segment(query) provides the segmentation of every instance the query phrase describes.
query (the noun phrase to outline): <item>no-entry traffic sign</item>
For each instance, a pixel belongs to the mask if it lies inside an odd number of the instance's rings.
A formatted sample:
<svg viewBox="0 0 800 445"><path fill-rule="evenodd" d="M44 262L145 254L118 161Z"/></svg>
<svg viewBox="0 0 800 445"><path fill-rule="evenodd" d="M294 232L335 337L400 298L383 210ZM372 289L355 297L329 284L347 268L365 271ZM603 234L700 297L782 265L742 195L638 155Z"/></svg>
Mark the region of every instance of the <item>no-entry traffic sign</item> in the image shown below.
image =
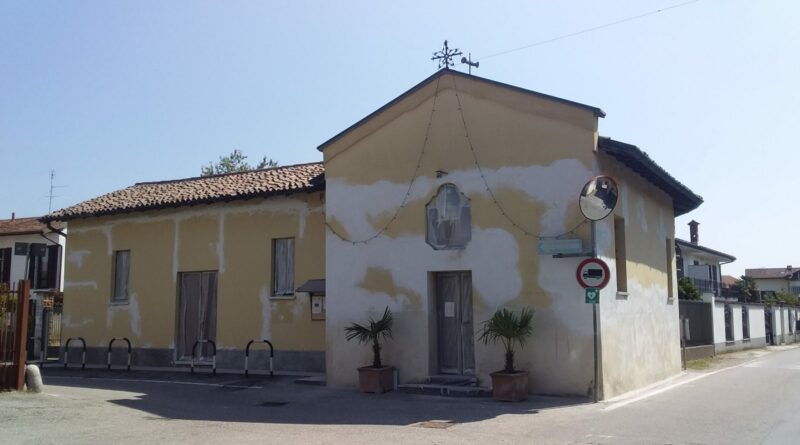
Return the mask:
<svg viewBox="0 0 800 445"><path fill-rule="evenodd" d="M576 271L576 278L579 284L584 288L592 288L601 289L606 286L610 278L610 273L608 265L602 260L598 258L588 258L580 263Z"/></svg>

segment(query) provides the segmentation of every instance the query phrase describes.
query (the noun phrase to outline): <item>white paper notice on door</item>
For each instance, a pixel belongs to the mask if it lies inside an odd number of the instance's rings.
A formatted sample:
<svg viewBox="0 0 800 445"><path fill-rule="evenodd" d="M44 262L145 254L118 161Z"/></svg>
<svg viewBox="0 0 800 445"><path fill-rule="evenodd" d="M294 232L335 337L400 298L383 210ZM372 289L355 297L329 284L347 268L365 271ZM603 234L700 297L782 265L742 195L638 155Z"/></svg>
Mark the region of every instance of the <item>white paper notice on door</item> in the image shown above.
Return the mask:
<svg viewBox="0 0 800 445"><path fill-rule="evenodd" d="M444 316L447 318L453 318L455 315L455 303L453 302L445 302L444 305Z"/></svg>

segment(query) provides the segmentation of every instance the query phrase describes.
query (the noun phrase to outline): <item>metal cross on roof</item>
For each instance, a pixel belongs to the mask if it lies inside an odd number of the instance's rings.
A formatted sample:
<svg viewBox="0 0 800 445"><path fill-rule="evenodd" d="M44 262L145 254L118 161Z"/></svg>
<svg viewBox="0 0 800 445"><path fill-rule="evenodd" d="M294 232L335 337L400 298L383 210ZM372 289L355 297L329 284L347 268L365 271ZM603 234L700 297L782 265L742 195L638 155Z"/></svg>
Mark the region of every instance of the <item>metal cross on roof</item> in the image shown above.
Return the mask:
<svg viewBox="0 0 800 445"><path fill-rule="evenodd" d="M434 53L430 60L438 60L438 68L449 68L455 65L452 59L453 57L458 56L463 54L457 49L449 49L447 40L445 40L443 49Z"/></svg>

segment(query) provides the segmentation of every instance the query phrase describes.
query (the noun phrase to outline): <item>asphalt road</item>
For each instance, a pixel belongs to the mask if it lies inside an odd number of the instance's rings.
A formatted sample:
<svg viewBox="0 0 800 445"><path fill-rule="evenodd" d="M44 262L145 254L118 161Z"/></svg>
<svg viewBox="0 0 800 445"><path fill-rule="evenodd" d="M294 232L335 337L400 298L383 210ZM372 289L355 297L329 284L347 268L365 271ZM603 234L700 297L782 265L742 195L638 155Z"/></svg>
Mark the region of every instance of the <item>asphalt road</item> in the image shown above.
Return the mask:
<svg viewBox="0 0 800 445"><path fill-rule="evenodd" d="M379 396L360 394L354 391L294 384L290 377L245 379L235 376L197 376L151 373L114 373L46 370L44 394L0 393L0 444L10 443L99 443L120 445L130 443L340 443L357 444L428 443L432 444L497 443L661 444L666 443L716 444L800 444L800 348L781 348L726 356L705 372L690 372L641 393L597 405L581 399L535 398L521 404L496 403L488 399L464 399L391 393Z"/></svg>

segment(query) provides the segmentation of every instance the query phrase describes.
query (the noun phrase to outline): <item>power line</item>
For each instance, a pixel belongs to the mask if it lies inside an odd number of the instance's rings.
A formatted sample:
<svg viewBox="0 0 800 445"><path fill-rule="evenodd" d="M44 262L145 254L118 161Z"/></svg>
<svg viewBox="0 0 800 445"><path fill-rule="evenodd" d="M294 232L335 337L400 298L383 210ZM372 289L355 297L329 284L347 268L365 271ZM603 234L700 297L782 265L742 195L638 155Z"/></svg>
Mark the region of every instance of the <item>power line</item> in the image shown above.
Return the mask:
<svg viewBox="0 0 800 445"><path fill-rule="evenodd" d="M699 2L701 0L692 0L636 15L628 17L604 24L562 35L533 43L512 49L477 58L477 60L482 60L503 55L542 45L564 39L576 36L617 25L636 20L670 10L675 9Z"/></svg>

